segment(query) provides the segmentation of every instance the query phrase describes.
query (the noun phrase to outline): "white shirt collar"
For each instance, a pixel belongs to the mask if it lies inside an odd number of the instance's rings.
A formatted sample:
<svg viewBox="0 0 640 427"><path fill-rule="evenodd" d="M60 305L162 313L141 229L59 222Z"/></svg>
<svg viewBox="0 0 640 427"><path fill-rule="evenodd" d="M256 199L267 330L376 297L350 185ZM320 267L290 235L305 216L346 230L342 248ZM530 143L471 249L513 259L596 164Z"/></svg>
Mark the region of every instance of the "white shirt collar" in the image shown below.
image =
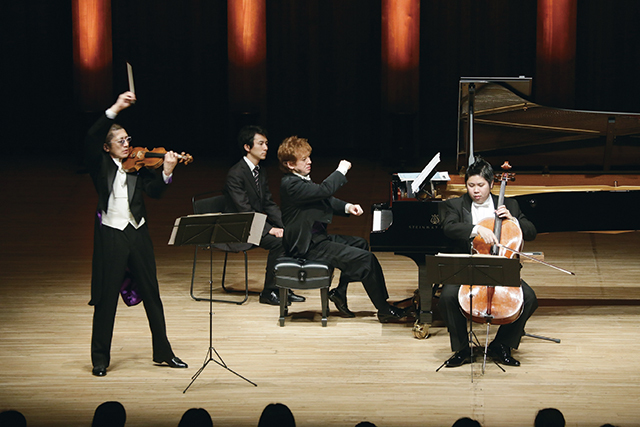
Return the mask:
<svg viewBox="0 0 640 427"><path fill-rule="evenodd" d="M485 202L481 204L475 203L477 202L472 202L471 210L472 218L472 223L477 224L485 218L494 216L495 210L493 200L490 195Z"/></svg>
<svg viewBox="0 0 640 427"><path fill-rule="evenodd" d="M120 172L124 172L123 167L123 163L122 159L118 159L118 158L111 157L113 161L116 165L118 167L118 171Z"/></svg>
<svg viewBox="0 0 640 427"><path fill-rule="evenodd" d="M243 158L249 167L251 172L254 170L256 165L254 165L252 161L246 156L243 157Z"/></svg>
<svg viewBox="0 0 640 427"><path fill-rule="evenodd" d="M304 176L296 172L291 172L295 175L299 177L304 180L309 181L311 181L311 179L309 175Z"/></svg>
<svg viewBox="0 0 640 427"><path fill-rule="evenodd" d="M478 203L474 201L472 203L474 207L479 208L488 208L493 206L493 200L491 196L490 196L482 203Z"/></svg>

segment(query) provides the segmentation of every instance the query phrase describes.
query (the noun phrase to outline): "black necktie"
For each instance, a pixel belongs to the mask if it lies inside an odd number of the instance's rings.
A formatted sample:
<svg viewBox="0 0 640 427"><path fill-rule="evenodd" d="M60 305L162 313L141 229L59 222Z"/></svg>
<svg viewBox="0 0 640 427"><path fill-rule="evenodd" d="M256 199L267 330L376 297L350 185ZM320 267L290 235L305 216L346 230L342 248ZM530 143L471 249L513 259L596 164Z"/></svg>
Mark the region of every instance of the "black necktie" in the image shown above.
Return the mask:
<svg viewBox="0 0 640 427"><path fill-rule="evenodd" d="M255 183L258 190L258 192L260 192L259 177L259 167L260 166L256 165L253 170L253 174Z"/></svg>

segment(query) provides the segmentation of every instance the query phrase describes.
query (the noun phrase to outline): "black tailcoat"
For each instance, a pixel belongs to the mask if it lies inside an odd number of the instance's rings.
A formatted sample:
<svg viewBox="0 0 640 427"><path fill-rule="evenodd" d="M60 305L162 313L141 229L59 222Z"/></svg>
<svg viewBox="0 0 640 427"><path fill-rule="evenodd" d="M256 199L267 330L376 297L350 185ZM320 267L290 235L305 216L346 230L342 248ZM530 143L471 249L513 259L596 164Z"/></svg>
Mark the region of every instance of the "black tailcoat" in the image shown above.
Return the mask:
<svg viewBox="0 0 640 427"><path fill-rule="evenodd" d="M108 202L118 168L109 154L103 150L103 146L110 127L114 122L103 114L89 131L85 140L85 161L98 195L98 201L94 225L94 250L92 264L91 297L89 304L94 306L92 345L92 360L94 366L101 365L108 366L110 361L110 348L120 288L127 269L131 272L143 301L152 334L153 356L154 360L166 361L174 356L166 335L166 329L163 308L159 293L154 252L146 223L137 229L130 225L123 231L102 225L101 212L108 210ZM160 197L167 186L159 172L151 171L144 168L136 172L127 174L126 179L130 211L138 223L146 214L143 193L155 198Z"/></svg>

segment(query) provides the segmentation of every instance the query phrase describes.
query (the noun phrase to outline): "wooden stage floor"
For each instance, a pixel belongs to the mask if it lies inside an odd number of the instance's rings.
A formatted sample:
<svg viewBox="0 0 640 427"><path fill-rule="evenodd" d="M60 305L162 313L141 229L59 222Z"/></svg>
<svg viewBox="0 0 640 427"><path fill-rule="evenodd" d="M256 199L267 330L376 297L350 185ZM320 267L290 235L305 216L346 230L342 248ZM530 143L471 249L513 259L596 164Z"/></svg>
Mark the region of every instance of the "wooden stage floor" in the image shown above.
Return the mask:
<svg viewBox="0 0 640 427"><path fill-rule="evenodd" d="M186 370L154 366L151 360L150 336L143 308L120 305L115 328L111 366L105 378L92 377L89 351L92 309L88 306L92 236L92 214L96 200L89 177L62 161L37 165L25 171L9 165L1 190L3 227L0 231L0 410L16 409L25 414L29 426L88 426L97 405L110 399L122 402L127 410L127 426L175 426L186 409L201 406L211 414L215 426L255 426L265 405L278 401L291 407L298 426L352 426L366 419L380 427L449 426L462 415L478 419L484 427L531 426L538 408L557 407L564 413L568 426L599 426L607 422L623 427L640 426L640 383L638 325L640 320L639 233L610 234L564 233L541 235L524 249L545 252L546 260L577 273L574 278L527 262L522 275L536 291L543 304L527 324L527 333L561 338L561 344L525 337L515 355L522 363L521 368L506 367L506 373L490 363L482 376L479 363L474 364L473 383L470 366L434 371L451 355L447 330L433 326L431 337L422 341L413 337L411 324L380 324L361 284L350 285L349 306L358 314L354 320L339 317L333 306L327 328L321 328L319 292L306 292L307 302L294 304L284 327L278 325L278 307L259 305L257 293L262 285L266 252L260 249L250 251L250 298L244 305L213 304L213 345L228 367L256 383L256 387L211 362L187 392L183 392L206 357L209 344L209 303L191 300L189 293L193 248L166 245L174 218L191 213L191 195L221 187L227 164L197 159L193 165L177 170L174 183L163 200L148 202L150 228L154 242L170 340L177 355L190 365ZM388 170L367 162L360 162L348 174L350 181L337 196L361 204L369 212L371 203L387 200ZM417 286L417 270L411 260L388 253L378 253L387 278L391 301L410 297ZM372 218L337 219L331 230L368 237ZM207 294L207 260L199 263L195 291L199 295ZM243 263L233 256L228 280L239 290ZM319 181L338 163L317 161L312 175ZM269 169L272 189L277 197L279 174L272 164ZM219 277L222 256L216 253L213 277Z"/></svg>

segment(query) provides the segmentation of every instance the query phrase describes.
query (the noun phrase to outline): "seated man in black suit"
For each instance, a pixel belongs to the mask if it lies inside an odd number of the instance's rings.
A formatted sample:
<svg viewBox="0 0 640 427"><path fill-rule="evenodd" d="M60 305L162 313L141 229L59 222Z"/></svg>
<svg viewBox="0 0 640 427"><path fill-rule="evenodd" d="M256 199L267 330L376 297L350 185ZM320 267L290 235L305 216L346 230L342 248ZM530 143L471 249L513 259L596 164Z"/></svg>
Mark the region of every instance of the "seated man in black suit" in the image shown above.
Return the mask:
<svg viewBox="0 0 640 427"><path fill-rule="evenodd" d="M535 227L521 211L516 200L505 198L504 205L498 206L498 196L491 195L494 179L494 173L490 164L481 158L477 159L466 171L465 180L467 193L460 197L445 201L445 215L443 223L444 234L458 242L460 253L471 253L471 241L478 235L489 245L499 243L492 230L477 224L483 219L497 215L506 220L515 220L522 231L524 240L534 240L537 232ZM445 362L445 367L456 367L471 362L471 354L467 330L467 320L461 311L458 298L459 285L445 285L442 291L438 306L447 325L450 336L451 348L456 353ZM537 308L538 304L535 293L527 283L522 280L523 298L523 309L519 318L513 322L501 326L489 347L492 357L501 363L518 367L521 363L511 355L511 348L518 348L520 340L524 332L525 323Z"/></svg>
<svg viewBox="0 0 640 427"><path fill-rule="evenodd" d="M324 260L340 270L342 275L352 281L361 281L369 297L376 308L379 321L383 323L400 319L406 316L404 310L387 303L388 294L382 269L376 257L369 251L349 244L354 238L350 236L331 235L327 233L327 226L331 221L334 213L345 216L350 214L358 216L363 213L361 206L347 203L332 196L347 181L346 174L352 164L343 159L336 170L320 184L313 183L309 176L311 169L311 148L306 139L293 136L284 140L278 150L279 167L285 174L281 181L281 199L283 218L285 228L283 241L286 252L289 256L315 260Z"/></svg>
<svg viewBox="0 0 640 427"><path fill-rule="evenodd" d="M245 126L240 131L238 137L239 146L245 156L229 170L223 192L226 197L228 212L257 212L266 214L267 218L259 247L269 250L266 268L264 287L259 298L260 303L275 305L279 305L280 301L278 291L275 285L275 274L274 269L277 258L284 254L282 243L283 229L281 212L278 206L273 200L269 190L266 169L261 170L259 165L260 161L266 159L268 148L267 132L264 128L257 126ZM289 291L288 300L296 302L305 301L304 297L296 295Z"/></svg>

